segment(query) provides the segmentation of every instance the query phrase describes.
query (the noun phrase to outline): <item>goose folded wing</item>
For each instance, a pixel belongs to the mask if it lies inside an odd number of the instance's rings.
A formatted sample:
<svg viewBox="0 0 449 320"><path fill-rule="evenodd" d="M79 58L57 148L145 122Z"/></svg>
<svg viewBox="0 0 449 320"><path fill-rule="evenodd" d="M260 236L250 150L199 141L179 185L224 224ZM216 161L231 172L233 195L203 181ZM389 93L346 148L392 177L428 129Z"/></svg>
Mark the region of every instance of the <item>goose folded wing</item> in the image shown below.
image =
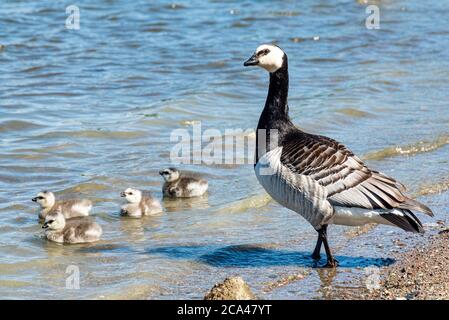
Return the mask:
<svg viewBox="0 0 449 320"><path fill-rule="evenodd" d="M326 137L302 133L288 138L284 144L280 161L293 172L310 177L327 190L327 200L333 205L351 207L357 207L369 209L391 209L395 208L420 211L432 215L431 210L422 204L404 195L405 187L395 180L379 172L370 169L346 147L336 141Z"/></svg>

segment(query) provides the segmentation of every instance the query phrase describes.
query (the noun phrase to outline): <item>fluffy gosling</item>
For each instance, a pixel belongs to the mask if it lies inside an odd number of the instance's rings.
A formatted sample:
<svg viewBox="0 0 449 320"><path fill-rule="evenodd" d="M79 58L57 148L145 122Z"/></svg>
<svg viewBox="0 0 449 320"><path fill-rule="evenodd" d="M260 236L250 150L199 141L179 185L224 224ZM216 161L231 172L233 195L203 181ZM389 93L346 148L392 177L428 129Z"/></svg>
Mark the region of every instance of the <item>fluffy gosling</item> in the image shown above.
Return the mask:
<svg viewBox="0 0 449 320"><path fill-rule="evenodd" d="M75 217L88 216L90 211L92 207L92 202L86 199L76 200L62 200L56 201L55 196L52 192L48 191L43 191L38 193L36 197L32 198L32 202L36 202L40 205L41 209L39 213L39 219L45 219L48 214L51 213L56 212L57 209L61 209L66 219Z"/></svg>
<svg viewBox="0 0 449 320"><path fill-rule="evenodd" d="M42 227L45 231L46 238L51 241L59 243L67 244L88 243L98 241L102 234L102 229L100 225L93 221L91 217L77 217L68 219L67 220L59 207L56 211L51 213L46 216L45 221Z"/></svg>
<svg viewBox="0 0 449 320"><path fill-rule="evenodd" d="M204 179L198 179L198 178L181 175L180 171L175 168L166 168L158 173L164 178L165 182L162 188L163 195L167 197L183 198L187 198L201 196L207 191L208 187L208 182Z"/></svg>
<svg viewBox="0 0 449 320"><path fill-rule="evenodd" d="M142 192L139 190L131 188L127 188L125 191L121 192L121 197L124 197L129 203L121 207L121 215L125 216L136 217L141 217L147 215L151 215L163 212L162 211L162 207L159 201L150 195L142 195Z"/></svg>

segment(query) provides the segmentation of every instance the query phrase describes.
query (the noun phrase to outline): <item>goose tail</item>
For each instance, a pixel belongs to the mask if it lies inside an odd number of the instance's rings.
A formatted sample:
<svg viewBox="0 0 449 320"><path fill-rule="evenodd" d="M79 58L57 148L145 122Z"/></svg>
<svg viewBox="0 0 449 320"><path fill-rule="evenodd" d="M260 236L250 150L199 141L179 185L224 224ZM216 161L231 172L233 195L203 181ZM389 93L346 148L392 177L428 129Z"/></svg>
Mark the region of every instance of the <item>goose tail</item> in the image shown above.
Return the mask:
<svg viewBox="0 0 449 320"><path fill-rule="evenodd" d="M421 222L411 211L407 209L403 209L398 212L393 212L380 214L381 217L385 219L392 224L406 231L416 233L425 233Z"/></svg>
<svg viewBox="0 0 449 320"><path fill-rule="evenodd" d="M399 208L407 210L412 210L424 213L432 217L434 216L434 215L431 209L425 205L415 200L410 198L406 198L404 202L400 204Z"/></svg>

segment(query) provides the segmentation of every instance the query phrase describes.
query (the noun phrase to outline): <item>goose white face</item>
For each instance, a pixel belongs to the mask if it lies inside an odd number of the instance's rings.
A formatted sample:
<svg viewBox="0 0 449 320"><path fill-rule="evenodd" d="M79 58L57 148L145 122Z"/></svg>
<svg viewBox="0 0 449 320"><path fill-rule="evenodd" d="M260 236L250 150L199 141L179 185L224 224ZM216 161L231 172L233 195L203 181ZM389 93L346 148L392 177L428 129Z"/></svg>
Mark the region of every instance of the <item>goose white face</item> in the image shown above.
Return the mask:
<svg viewBox="0 0 449 320"><path fill-rule="evenodd" d="M126 190L121 193L121 196L126 198L126 200L130 203L138 203L141 201L142 195L141 191L136 189L131 188L127 188Z"/></svg>
<svg viewBox="0 0 449 320"><path fill-rule="evenodd" d="M258 66L263 68L271 73L275 72L282 67L284 59L284 52L278 47L274 45L265 44L258 47L252 57L247 60L244 64L244 66Z"/></svg>
<svg viewBox="0 0 449 320"><path fill-rule="evenodd" d="M65 219L60 209L53 214L47 215L45 219L45 221L42 227L43 228L53 230L60 230L64 228L65 226Z"/></svg>
<svg viewBox="0 0 449 320"><path fill-rule="evenodd" d="M169 168L162 170L158 173L164 178L165 181L170 182L175 181L178 179L179 179L180 174L178 170L174 168Z"/></svg>
<svg viewBox="0 0 449 320"><path fill-rule="evenodd" d="M41 191L43 192L39 192L36 197L33 198L32 201L36 202L43 208L48 208L53 206L55 202L55 197L53 193L48 191Z"/></svg>

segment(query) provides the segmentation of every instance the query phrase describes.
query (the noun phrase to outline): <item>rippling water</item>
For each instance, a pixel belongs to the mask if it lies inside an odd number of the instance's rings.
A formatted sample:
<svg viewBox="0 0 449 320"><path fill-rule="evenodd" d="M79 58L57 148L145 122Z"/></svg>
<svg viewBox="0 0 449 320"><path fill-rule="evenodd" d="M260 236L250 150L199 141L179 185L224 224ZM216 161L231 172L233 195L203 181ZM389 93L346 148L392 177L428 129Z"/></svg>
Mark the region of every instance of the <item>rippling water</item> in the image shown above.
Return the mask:
<svg viewBox="0 0 449 320"><path fill-rule="evenodd" d="M375 1L381 11L380 30L365 29L365 1L190 1L174 3L170 1L76 1L80 9L80 30L66 30L64 1L1 1L0 12L0 298L200 298L216 282L231 274L242 275L262 298L325 298L332 285L342 286L365 266L390 264L397 237L409 245L421 238L384 226L352 238L344 227L331 227L331 242L342 265L335 275L311 268L309 255L315 243L315 231L299 217L269 200L255 179L251 165L185 165L180 168L203 174L211 183L208 197L187 201L164 201L165 215L137 220L119 218L120 191L129 186L150 190L160 198L161 179L156 172L170 164L170 133L177 128L190 128L190 123L201 123L202 129L255 128L265 99L268 79L264 71L243 69L242 63L261 42L276 42L288 52L291 78L290 105L292 119L303 129L337 138L366 159L368 164L398 178L435 211L438 219L448 221L449 141L448 80L449 76L448 27L449 4L444 1ZM105 231L101 242L89 245L62 246L44 241L32 197L42 189L55 190L60 197L84 196L96 202L92 213ZM81 289L65 289L66 269L70 264L80 267ZM272 283L297 272L306 274L305 279L273 289Z"/></svg>

